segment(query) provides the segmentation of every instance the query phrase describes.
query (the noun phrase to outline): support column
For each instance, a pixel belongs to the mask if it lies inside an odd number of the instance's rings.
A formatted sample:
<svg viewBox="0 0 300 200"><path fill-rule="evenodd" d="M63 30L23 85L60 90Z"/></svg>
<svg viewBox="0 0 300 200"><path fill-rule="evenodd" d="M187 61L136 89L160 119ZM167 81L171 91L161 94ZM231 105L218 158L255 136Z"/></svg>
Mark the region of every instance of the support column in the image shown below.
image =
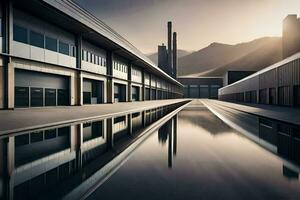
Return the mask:
<svg viewBox="0 0 300 200"><path fill-rule="evenodd" d="M72 102L71 100L71 105L77 105L82 106L83 104L83 86L82 72L80 71L82 64L82 35L77 35L76 38L76 68L79 69L76 73L75 77L74 78L76 83L76 87L75 91L76 91L75 97L76 101Z"/></svg>
<svg viewBox="0 0 300 200"><path fill-rule="evenodd" d="M107 76L108 74L107 81L107 91L106 89L107 93L107 103L113 103L114 101L114 91L113 87L114 89L113 80L113 52L109 51L107 51Z"/></svg>
<svg viewBox="0 0 300 200"><path fill-rule="evenodd" d="M14 107L14 68L11 59L11 57L6 57L4 63L4 108L9 109L13 109ZM12 1L5 1L3 5L4 9L3 8L4 33L4 47L3 52L10 55L12 54L12 48L13 28L13 8Z"/></svg>
<svg viewBox="0 0 300 200"><path fill-rule="evenodd" d="M145 73L143 68L142 73L142 95L141 93L142 99L140 100L145 101Z"/></svg>
<svg viewBox="0 0 300 200"><path fill-rule="evenodd" d="M127 76L128 82L128 92L127 94L128 98L128 102L132 102L132 82L131 84L132 78L132 63L129 63L128 68L128 78Z"/></svg>

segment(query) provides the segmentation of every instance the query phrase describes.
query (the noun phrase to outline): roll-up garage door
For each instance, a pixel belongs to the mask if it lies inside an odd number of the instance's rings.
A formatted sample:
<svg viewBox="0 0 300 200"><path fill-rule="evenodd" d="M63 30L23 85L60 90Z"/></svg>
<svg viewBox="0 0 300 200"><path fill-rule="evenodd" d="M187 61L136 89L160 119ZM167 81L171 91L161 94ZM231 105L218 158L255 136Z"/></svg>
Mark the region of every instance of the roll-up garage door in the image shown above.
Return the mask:
<svg viewBox="0 0 300 200"><path fill-rule="evenodd" d="M31 90L30 91L31 99L30 97L31 106L34 107L39 107L43 106L43 88L39 88L33 87L29 89Z"/></svg>
<svg viewBox="0 0 300 200"><path fill-rule="evenodd" d="M65 105L69 105L69 78L66 76L44 73L19 69L15 69L15 107L28 107L30 106L35 107L48 106Z"/></svg>
<svg viewBox="0 0 300 200"><path fill-rule="evenodd" d="M45 91L45 106L55 106L56 104L56 89L52 89L46 88Z"/></svg>
<svg viewBox="0 0 300 200"><path fill-rule="evenodd" d="M17 106L18 107L28 107L29 105L29 88L27 87L16 87L15 90L15 103Z"/></svg>

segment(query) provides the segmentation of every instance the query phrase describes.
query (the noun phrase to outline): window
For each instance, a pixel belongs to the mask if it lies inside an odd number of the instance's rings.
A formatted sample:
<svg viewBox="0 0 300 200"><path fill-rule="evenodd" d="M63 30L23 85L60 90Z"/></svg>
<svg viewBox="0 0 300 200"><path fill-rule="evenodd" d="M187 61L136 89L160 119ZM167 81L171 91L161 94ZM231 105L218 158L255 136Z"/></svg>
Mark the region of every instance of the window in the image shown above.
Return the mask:
<svg viewBox="0 0 300 200"><path fill-rule="evenodd" d="M98 61L99 65L103 66L102 65L102 57L99 56L98 58L99 60Z"/></svg>
<svg viewBox="0 0 300 200"><path fill-rule="evenodd" d="M81 53L82 55L81 54L81 58L84 62L85 58L85 50L82 49Z"/></svg>
<svg viewBox="0 0 300 200"><path fill-rule="evenodd" d="M37 47L44 48L44 35L41 34L33 31L30 31L30 45L36 46Z"/></svg>
<svg viewBox="0 0 300 200"><path fill-rule="evenodd" d="M59 53L66 54L64 55L69 55L69 44L59 41Z"/></svg>
<svg viewBox="0 0 300 200"><path fill-rule="evenodd" d="M90 53L90 62L93 63L93 53Z"/></svg>
<svg viewBox="0 0 300 200"><path fill-rule="evenodd" d="M106 59L104 58L102 58L102 64L105 68L106 66Z"/></svg>
<svg viewBox="0 0 300 200"><path fill-rule="evenodd" d="M98 66L98 56L96 55L94 55L94 64L97 64Z"/></svg>
<svg viewBox="0 0 300 200"><path fill-rule="evenodd" d="M70 45L70 56L75 57L76 57L76 47L72 45Z"/></svg>
<svg viewBox="0 0 300 200"><path fill-rule="evenodd" d="M50 37L47 37L46 35L45 42L46 42L45 47L46 49L57 52L57 40Z"/></svg>
<svg viewBox="0 0 300 200"><path fill-rule="evenodd" d="M13 29L13 40L19 42L26 43L27 45L28 41L28 34L27 29L14 24Z"/></svg>

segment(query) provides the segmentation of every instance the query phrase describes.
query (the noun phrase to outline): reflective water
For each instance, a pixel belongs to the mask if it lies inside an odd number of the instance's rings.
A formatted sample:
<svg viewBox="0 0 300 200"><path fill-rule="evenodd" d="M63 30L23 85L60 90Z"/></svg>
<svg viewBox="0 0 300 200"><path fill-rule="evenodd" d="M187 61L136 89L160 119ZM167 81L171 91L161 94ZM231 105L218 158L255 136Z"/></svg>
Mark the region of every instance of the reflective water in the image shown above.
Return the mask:
<svg viewBox="0 0 300 200"><path fill-rule="evenodd" d="M102 119L38 130L26 133L21 133L0 139L0 199L80 199L84 197L90 199L250 199L300 199L299 165L300 161L300 132L298 127L224 108L215 108L223 116L222 121L200 103L196 101L177 113L172 112L181 105L164 107ZM231 124L236 130L229 127L224 121Z"/></svg>
<svg viewBox="0 0 300 200"><path fill-rule="evenodd" d="M240 133L230 128L219 119L206 108L200 105L192 105L179 113L177 118L170 121L144 142L120 168L117 172L113 175L92 194L88 199L252 199L300 199L300 183L298 177L298 172L290 168L290 163L254 142L250 140ZM251 121L242 121L258 133L259 127Z"/></svg>

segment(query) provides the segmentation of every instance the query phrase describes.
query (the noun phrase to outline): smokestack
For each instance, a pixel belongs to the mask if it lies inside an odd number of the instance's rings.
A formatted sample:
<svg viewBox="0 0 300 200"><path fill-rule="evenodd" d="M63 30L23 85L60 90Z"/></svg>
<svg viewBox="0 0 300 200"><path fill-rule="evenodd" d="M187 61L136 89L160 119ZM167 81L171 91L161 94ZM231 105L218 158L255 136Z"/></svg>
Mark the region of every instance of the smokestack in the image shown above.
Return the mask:
<svg viewBox="0 0 300 200"><path fill-rule="evenodd" d="M171 77L172 75L172 70L173 72L172 67L172 23L170 20L168 23L168 73Z"/></svg>
<svg viewBox="0 0 300 200"><path fill-rule="evenodd" d="M173 77L176 78L177 78L177 34L175 31L173 34Z"/></svg>

